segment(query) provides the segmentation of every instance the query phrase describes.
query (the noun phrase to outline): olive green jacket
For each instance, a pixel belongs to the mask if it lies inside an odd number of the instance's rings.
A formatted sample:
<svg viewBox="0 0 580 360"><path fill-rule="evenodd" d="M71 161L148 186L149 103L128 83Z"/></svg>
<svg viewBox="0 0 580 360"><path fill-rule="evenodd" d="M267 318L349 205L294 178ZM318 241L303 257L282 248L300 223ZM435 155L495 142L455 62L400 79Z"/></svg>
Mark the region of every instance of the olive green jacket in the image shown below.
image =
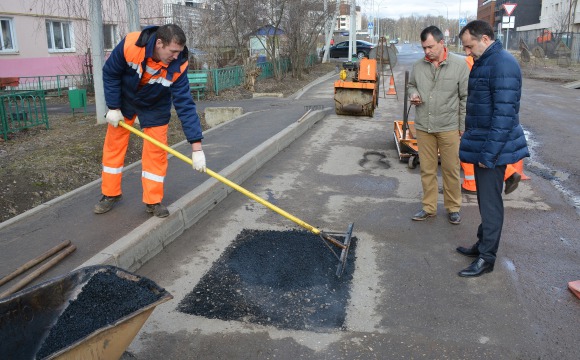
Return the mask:
<svg viewBox="0 0 580 360"><path fill-rule="evenodd" d="M468 91L468 82L470 70L464 57L449 52L447 58L437 68L430 62L422 58L414 64L409 80L408 95L419 94L423 103L415 107L415 128L424 132L433 133L457 130L464 132L465 126L466 102Z"/></svg>

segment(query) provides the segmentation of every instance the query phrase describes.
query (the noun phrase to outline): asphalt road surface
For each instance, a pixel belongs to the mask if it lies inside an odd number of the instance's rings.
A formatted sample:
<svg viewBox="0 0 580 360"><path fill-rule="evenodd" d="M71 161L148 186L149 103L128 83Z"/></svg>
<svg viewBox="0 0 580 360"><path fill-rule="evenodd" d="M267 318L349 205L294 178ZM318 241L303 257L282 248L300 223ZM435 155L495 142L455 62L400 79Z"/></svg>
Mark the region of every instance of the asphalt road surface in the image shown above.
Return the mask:
<svg viewBox="0 0 580 360"><path fill-rule="evenodd" d="M312 129L262 167L241 185L285 210L322 230L342 233L353 222L357 246L350 267L341 280L349 291L335 293L321 281L309 281L319 275L310 262L319 262L312 252L332 255L329 249L294 246L292 240L261 242L259 258L248 252L236 252L238 246L257 246L236 242L244 231L284 233L299 227L237 192L229 196L137 272L166 288L175 298L157 307L125 354L126 359L272 359L382 359L405 358L450 359L578 359L580 301L567 288L567 282L580 279L580 246L578 205L580 153L578 120L580 91L564 89L559 84L525 80L520 118L530 141L533 157L525 161L525 172L531 179L522 182L515 192L505 197L506 218L495 271L475 279L458 278L457 273L471 262L454 251L456 246L474 244L479 217L475 195L463 195L462 225L449 225L440 195L438 215L423 222L413 222L410 217L420 209L421 193L419 169L410 169L400 160L393 140L393 121L403 117L403 73L423 53L411 44L399 45L399 60L394 72L399 98L382 96L374 118L335 115L332 108ZM282 326L267 316L252 316L268 307L256 294L268 297L270 306L296 323L311 324L329 303L344 313L344 320L326 327ZM229 288L228 294L244 302L248 317L220 318L224 296L219 289ZM304 94L319 103L333 108L333 78ZM178 304L184 300L203 303L208 312L198 316L180 310ZM225 265L235 268L226 278L218 276ZM325 303L310 301L317 294L329 297ZM304 284L301 290L282 284ZM293 318L298 308L304 320ZM337 281L327 273L328 285ZM200 285L216 290L204 292Z"/></svg>

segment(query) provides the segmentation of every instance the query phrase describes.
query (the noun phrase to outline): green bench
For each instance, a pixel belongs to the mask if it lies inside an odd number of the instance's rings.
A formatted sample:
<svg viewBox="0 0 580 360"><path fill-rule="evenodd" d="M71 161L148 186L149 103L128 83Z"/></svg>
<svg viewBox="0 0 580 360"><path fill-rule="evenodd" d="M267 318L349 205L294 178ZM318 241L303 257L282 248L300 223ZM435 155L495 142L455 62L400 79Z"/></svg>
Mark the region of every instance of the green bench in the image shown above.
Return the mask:
<svg viewBox="0 0 580 360"><path fill-rule="evenodd" d="M197 93L197 100L201 99L200 98L200 94L205 94L206 86L208 82L208 74L205 72L196 72L192 73L187 74L191 92L194 91Z"/></svg>

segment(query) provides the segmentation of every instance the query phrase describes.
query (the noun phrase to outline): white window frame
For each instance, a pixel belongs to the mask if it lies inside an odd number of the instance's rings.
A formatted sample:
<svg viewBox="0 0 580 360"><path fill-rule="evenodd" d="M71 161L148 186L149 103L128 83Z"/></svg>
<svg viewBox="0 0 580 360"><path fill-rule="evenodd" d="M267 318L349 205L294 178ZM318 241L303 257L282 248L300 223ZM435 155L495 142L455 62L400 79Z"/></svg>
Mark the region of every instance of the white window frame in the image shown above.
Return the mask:
<svg viewBox="0 0 580 360"><path fill-rule="evenodd" d="M49 53L70 52L75 52L74 39L73 23L69 21L56 20L46 19L47 40L47 44ZM61 32L61 39L63 39L63 48L56 48L55 41L55 35L54 37L55 30ZM65 27L61 26L57 28L54 26L56 23L68 25L68 36L70 44L66 44L66 38ZM69 45L69 47L65 46Z"/></svg>
<svg viewBox="0 0 580 360"><path fill-rule="evenodd" d="M0 53L14 53L18 52L18 48L17 44L15 31L14 26L14 20L11 18L4 17L0 17L0 21L7 21L8 23L8 28L9 34L12 44L12 48L6 49L3 47L5 46L4 42L4 38L5 36L3 28L0 25Z"/></svg>
<svg viewBox="0 0 580 360"><path fill-rule="evenodd" d="M116 46L119 41L118 34L118 25L116 24L103 24L103 30L104 42L106 45L106 37L108 36L110 39L111 47L107 47L105 44L104 50L112 50ZM111 31L106 31L108 26L110 30Z"/></svg>

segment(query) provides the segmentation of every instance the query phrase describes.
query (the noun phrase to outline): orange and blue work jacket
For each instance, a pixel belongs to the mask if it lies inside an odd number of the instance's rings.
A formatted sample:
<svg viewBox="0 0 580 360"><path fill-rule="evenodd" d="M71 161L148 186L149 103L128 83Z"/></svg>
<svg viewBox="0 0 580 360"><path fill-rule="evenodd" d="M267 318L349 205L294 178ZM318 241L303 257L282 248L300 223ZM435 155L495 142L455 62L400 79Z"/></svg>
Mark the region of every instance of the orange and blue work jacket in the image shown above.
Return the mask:
<svg viewBox="0 0 580 360"><path fill-rule="evenodd" d="M106 104L109 109L120 109L124 117L132 119L134 115L138 115L141 128L145 128L168 125L171 115L171 106L173 102L187 140L192 143L203 139L201 125L191 93L187 76L188 60L188 51L186 47L173 62L167 65L153 62L152 58L157 38L156 34L157 26L146 27L143 31L129 33L112 51L103 68L103 78Z"/></svg>

